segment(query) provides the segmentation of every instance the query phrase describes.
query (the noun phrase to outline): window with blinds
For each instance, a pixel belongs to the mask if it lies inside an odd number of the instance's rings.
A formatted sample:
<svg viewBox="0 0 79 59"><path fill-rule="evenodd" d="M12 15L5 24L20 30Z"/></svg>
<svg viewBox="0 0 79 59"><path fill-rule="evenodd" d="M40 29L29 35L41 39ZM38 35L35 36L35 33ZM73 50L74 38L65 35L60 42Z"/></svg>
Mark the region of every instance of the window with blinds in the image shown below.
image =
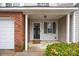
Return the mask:
<svg viewBox="0 0 79 59"><path fill-rule="evenodd" d="M55 34L56 32L56 22L44 22L44 33L51 33Z"/></svg>

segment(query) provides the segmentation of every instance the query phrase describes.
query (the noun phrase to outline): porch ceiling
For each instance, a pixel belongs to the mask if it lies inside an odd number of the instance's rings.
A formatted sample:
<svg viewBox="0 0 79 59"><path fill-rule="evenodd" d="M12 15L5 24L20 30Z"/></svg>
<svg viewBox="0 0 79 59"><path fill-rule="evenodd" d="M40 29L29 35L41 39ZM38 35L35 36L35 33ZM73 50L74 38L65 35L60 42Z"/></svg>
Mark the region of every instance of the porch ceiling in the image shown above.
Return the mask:
<svg viewBox="0 0 79 59"><path fill-rule="evenodd" d="M60 14L56 15L57 14L53 15L55 14L51 15L47 14L48 15L44 14L41 15L39 14L35 15L30 15L28 16L30 20L31 19L45 19L44 16L47 16L46 19L58 19L64 16L64 14Z"/></svg>
<svg viewBox="0 0 79 59"><path fill-rule="evenodd" d="M57 10L58 9L54 10L53 9L51 10L30 10L24 11L24 13L29 14L34 14L32 15L37 14L41 14L39 15L46 14L52 15L55 14L53 15L63 14L67 14L72 12L76 10L59 10L61 9Z"/></svg>
<svg viewBox="0 0 79 59"><path fill-rule="evenodd" d="M73 7L75 8L68 8L62 7L64 8L60 7L62 8L49 7L37 7L33 8L30 8L26 10L22 11L25 13L30 14L34 14L32 15L37 14L51 14L49 15L55 14L53 15L58 14L56 15L61 14L65 14L70 13L77 10L79 8Z"/></svg>

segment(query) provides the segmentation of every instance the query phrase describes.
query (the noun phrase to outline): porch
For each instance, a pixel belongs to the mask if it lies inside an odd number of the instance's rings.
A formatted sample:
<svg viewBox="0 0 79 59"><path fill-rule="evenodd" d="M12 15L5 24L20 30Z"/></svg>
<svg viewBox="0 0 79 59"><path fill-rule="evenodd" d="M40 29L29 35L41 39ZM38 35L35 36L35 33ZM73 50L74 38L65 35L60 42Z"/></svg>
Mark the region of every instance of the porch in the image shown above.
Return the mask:
<svg viewBox="0 0 79 59"><path fill-rule="evenodd" d="M25 24L26 22L25 29L25 34L26 34L25 38L26 36L25 41L25 49L28 50L27 48L28 48L30 40L31 42L32 40L32 45L35 41L39 41L40 42L42 40L50 40L48 41L52 40L55 40L69 43L70 42L75 42L75 28L74 30L75 22L75 13L74 12L76 9L71 8L73 9L69 8L71 9L67 8L68 9L64 8L55 8L51 9L53 8L48 9L50 8L44 9L46 8L40 9L41 8L37 9L35 9L37 8L33 9L25 11L24 15L25 13ZM50 32L53 32L53 36L51 33L45 34L44 30L45 31L44 29L47 27L44 28L44 22L48 22L48 23L52 22L56 22L57 23L53 26L53 30L55 30ZM36 27L40 30L36 32L34 32L35 30L34 31L35 27ZM38 26L33 24L37 24L35 23L39 23ZM49 27L50 23L49 25L46 26ZM44 37L43 35L44 33ZM51 29L51 26L50 27Z"/></svg>
<svg viewBox="0 0 79 59"><path fill-rule="evenodd" d="M46 49L44 48L46 48L48 44L57 43L61 42L59 41L57 41L53 40L55 41L49 40L43 40L39 42L41 43L39 44L33 44L32 40L31 42L30 40L29 45L28 52L29 50L32 51L41 51Z"/></svg>
<svg viewBox="0 0 79 59"><path fill-rule="evenodd" d="M72 23L72 20L73 20L73 14L72 13L68 13L68 14L52 14L51 16L50 14L45 14L45 15L44 14L40 14L40 15L39 14L28 15L28 24L29 26L28 26L28 51L35 51L36 52L36 51L44 51L44 50L48 44L52 44L52 43L65 42L69 43L69 42L73 42L73 40L70 39L72 38L72 34L71 33L72 33L72 25L73 23ZM52 26L52 30L51 31L49 31L49 33L48 32L45 33L46 30L48 30L46 29L45 24L47 22L50 23L48 26L49 28L49 25L51 25L50 28L51 28L51 26ZM36 32L35 29L37 29ZM55 24L53 24L54 22ZM51 24L52 23L52 25ZM40 24L38 25L38 24ZM35 34L37 34L35 35ZM35 26L35 27L34 27ZM35 32L34 32L35 31Z"/></svg>

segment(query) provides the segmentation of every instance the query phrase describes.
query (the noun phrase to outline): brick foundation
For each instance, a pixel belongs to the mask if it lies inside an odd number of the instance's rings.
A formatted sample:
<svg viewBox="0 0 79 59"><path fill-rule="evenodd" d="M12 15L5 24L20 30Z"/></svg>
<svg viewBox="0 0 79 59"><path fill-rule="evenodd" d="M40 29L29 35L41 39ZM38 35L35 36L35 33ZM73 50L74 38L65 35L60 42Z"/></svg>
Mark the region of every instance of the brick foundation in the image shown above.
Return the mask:
<svg viewBox="0 0 79 59"><path fill-rule="evenodd" d="M23 13L19 12L0 12L0 17L11 17L12 19L13 21L14 19L15 25L15 29L14 27L15 31L14 29L15 33L14 31L15 35L14 33L15 40L14 38L15 42L14 41L15 45L15 51L23 51L24 50L24 46L25 34L25 29L24 31L25 27L25 22Z"/></svg>

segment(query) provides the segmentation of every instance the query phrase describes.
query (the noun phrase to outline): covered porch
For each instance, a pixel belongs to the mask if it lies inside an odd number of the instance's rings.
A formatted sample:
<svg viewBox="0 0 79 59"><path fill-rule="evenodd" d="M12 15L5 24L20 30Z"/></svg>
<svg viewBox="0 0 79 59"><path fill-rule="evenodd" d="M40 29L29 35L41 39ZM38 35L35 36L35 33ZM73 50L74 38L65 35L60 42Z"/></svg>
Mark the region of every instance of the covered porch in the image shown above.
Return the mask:
<svg viewBox="0 0 79 59"><path fill-rule="evenodd" d="M28 15L28 26L29 24L28 30L29 34L28 32L28 50L33 51L38 51L38 49L41 53L41 51L45 51L44 50L47 46L49 44L63 42L68 42L66 43L73 42L71 39L72 35L71 37L71 31L70 33L72 24L71 22L72 20L72 14L67 13L69 14L67 14L50 14L52 15L48 14L40 14Z"/></svg>
<svg viewBox="0 0 79 59"><path fill-rule="evenodd" d="M37 43L41 44L41 42L45 42L49 41L49 44L51 40L51 42L58 41L56 42L60 41L69 43L70 42L75 42L75 38L74 40L75 36L74 32L75 34L75 29L72 28L75 26L75 21L74 23L75 19L75 15L74 17L75 13L73 12L77 9L73 8L46 8L48 9L42 8L44 9L39 8L37 9L36 7L35 9L29 10L26 11L25 14L26 26L25 24L26 28L25 26L26 30L26 38L25 43L26 49L27 51L28 46L32 44L30 44L31 42L34 46L34 42L39 42ZM54 33L52 30L50 30L48 34L44 34L45 28L47 28L43 25L45 25L44 22L49 22L47 23L56 22L56 24L50 25L52 24L47 25L49 29L49 25L51 29L51 25L52 26L53 26ZM34 30L34 26L36 26L38 31L36 31L37 34L36 35L38 36L34 37L35 33ZM34 25L34 23L41 23L38 25ZM53 34L51 33L50 32L53 32Z"/></svg>

